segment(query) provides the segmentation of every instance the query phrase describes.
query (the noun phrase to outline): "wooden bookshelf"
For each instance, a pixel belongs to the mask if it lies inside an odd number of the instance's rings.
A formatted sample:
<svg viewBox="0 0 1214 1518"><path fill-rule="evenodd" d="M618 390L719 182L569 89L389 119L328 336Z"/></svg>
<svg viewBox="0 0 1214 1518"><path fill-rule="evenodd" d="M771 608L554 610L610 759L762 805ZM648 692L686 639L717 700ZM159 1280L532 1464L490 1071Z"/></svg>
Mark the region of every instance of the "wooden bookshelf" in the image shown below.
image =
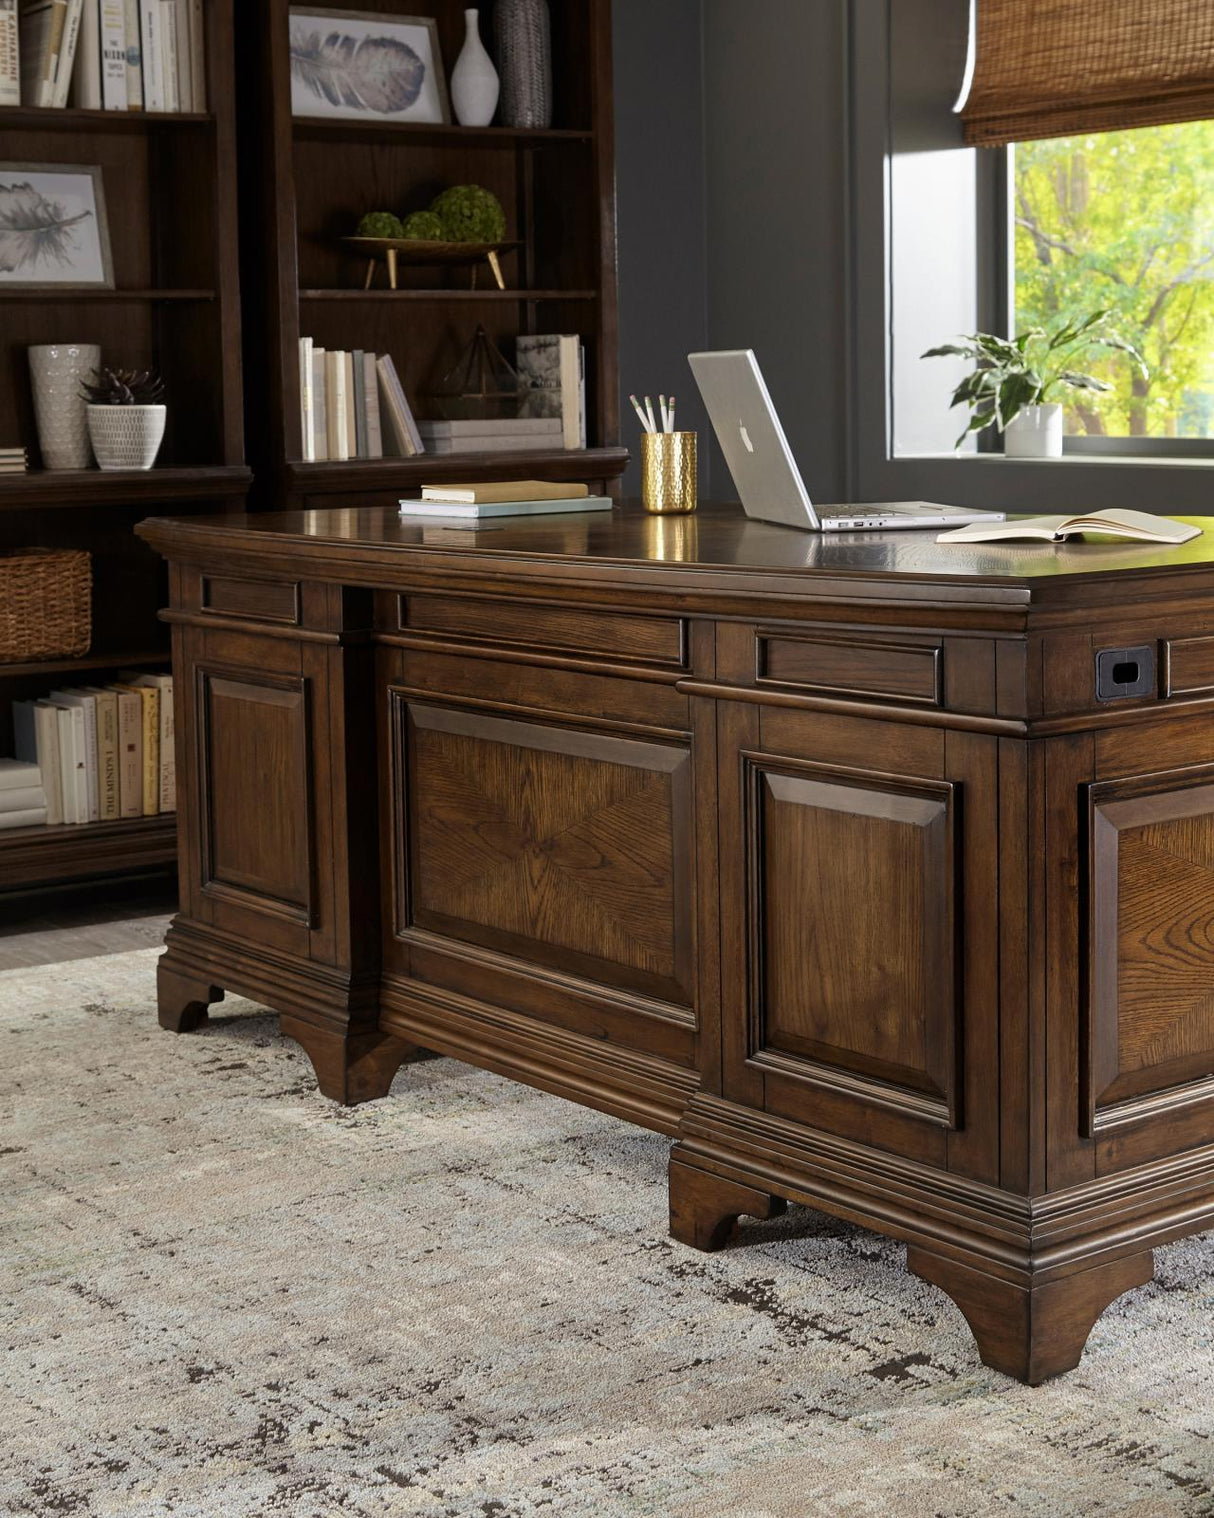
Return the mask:
<svg viewBox="0 0 1214 1518"><path fill-rule="evenodd" d="M245 234L246 346L250 436L261 500L281 507L330 504L337 493L349 507L393 503L401 491L429 478L488 477L583 480L602 491L614 489L628 456L619 446L614 164L609 0L565 0L552 4L554 126L538 130L292 117L287 0L265 0L243 26L240 54L241 212ZM521 333L577 333L586 349L589 448L586 452L481 454L309 464L302 459L298 356L301 335L326 348L391 353L415 415L437 415L427 396L456 362L480 323L510 358ZM400 290L363 289L366 260L340 243L366 211L423 209L442 188L459 183L479 183L499 196L507 216L506 238L521 245L503 259L509 289L469 289L469 270L402 267ZM448 76L464 42L463 7L452 0L337 0L333 8L435 18ZM481 3L482 37L491 45L492 4Z"/></svg>
<svg viewBox="0 0 1214 1518"><path fill-rule="evenodd" d="M0 548L31 546L86 548L93 555L93 625L91 649L80 658L0 664L0 754L12 753L12 702L42 695L54 686L106 683L125 668L164 669L170 642L157 614L168 598L163 566L132 532L147 514L242 509L252 477L245 464L236 182L236 129L232 0L205 0L209 111L189 114L0 107L3 160L8 163L97 165L103 174L116 289L102 291L0 290L0 445L22 444L29 450L31 473L0 476ZM160 369L168 390L168 429L156 468L140 474L42 470L25 348L47 342L98 342L105 363ZM169 864L176 856L174 815L118 822L0 831L0 892Z"/></svg>

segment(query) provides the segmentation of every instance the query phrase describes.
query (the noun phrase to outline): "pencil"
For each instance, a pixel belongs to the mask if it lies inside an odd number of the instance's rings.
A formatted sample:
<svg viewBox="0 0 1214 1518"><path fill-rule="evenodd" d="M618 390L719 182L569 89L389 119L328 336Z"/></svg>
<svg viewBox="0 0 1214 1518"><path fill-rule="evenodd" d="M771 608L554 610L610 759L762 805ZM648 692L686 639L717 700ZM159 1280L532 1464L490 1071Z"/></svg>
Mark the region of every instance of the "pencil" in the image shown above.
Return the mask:
<svg viewBox="0 0 1214 1518"><path fill-rule="evenodd" d="M665 395L659 395L659 402L662 431L666 433L670 431L667 403Z"/></svg>
<svg viewBox="0 0 1214 1518"><path fill-rule="evenodd" d="M646 432L654 431L645 412L642 408L636 395L632 394L629 398Z"/></svg>
<svg viewBox="0 0 1214 1518"><path fill-rule="evenodd" d="M675 410L676 398L672 395L670 398L668 408L668 420L669 424L668 429L672 434L675 430Z"/></svg>
<svg viewBox="0 0 1214 1518"><path fill-rule="evenodd" d="M657 433L657 428L651 398L647 395L645 398L645 408L648 418L650 432Z"/></svg>

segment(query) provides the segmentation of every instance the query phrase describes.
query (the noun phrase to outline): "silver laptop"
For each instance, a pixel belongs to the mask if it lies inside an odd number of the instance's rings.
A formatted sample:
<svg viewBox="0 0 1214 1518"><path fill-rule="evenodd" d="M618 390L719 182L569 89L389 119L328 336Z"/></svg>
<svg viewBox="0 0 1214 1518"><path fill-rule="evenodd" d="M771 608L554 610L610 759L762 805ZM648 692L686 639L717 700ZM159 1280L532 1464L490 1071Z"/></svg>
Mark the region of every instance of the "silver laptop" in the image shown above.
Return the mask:
<svg viewBox="0 0 1214 1518"><path fill-rule="evenodd" d="M919 502L813 507L752 350L689 354L689 361L747 516L807 530L834 531L954 527L976 522L1004 520L1004 514Z"/></svg>

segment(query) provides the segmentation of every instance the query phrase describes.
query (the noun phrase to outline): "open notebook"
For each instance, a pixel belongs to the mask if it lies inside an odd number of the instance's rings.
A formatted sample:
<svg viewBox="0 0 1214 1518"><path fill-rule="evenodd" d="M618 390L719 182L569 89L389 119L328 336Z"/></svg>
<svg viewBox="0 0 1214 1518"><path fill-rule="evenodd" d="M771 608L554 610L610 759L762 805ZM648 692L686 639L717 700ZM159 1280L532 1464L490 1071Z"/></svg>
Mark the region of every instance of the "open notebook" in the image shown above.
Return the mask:
<svg viewBox="0 0 1214 1518"><path fill-rule="evenodd" d="M1070 516L1047 516L965 526L938 535L937 542L995 543L1020 539L1062 542L1071 537L1087 533L1105 534L1148 543L1178 545L1200 535L1202 528L1170 519L1131 510L1112 509L1093 513Z"/></svg>

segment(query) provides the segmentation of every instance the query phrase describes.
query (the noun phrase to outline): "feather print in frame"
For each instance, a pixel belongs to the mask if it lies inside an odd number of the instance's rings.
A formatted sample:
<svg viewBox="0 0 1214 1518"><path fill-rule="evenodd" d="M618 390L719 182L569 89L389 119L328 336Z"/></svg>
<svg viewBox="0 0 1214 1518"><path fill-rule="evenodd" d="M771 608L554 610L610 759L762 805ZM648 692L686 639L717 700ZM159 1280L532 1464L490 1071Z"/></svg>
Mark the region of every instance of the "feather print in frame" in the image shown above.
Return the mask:
<svg viewBox="0 0 1214 1518"><path fill-rule="evenodd" d="M113 288L113 277L100 167L90 166L0 163L0 287L14 289L71 288Z"/></svg>
<svg viewBox="0 0 1214 1518"><path fill-rule="evenodd" d="M298 117L327 117L371 121L393 120L446 124L451 118L436 23L432 18L299 7L291 9L289 43L293 114Z"/></svg>

